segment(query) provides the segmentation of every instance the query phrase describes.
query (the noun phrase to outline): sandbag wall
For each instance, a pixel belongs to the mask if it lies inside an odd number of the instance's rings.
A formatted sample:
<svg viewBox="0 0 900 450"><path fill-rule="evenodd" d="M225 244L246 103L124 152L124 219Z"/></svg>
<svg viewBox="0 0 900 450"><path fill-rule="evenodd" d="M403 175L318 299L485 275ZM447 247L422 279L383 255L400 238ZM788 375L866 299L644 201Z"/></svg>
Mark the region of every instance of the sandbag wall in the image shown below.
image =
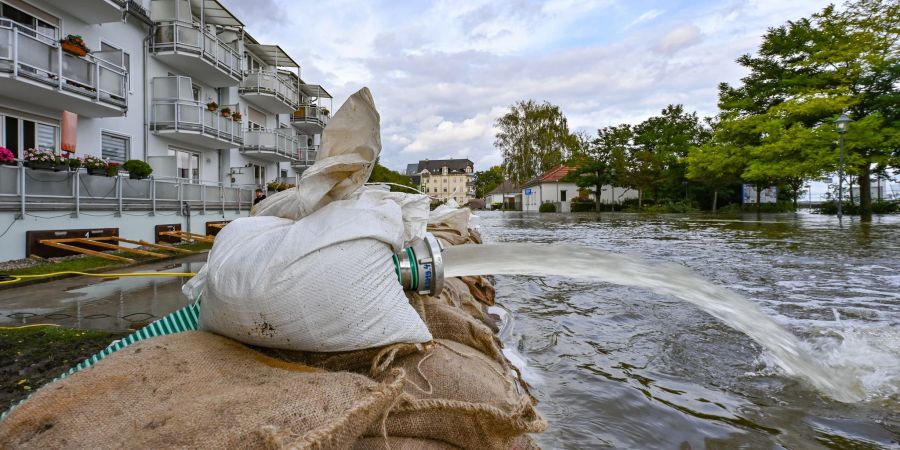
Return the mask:
<svg viewBox="0 0 900 450"><path fill-rule="evenodd" d="M428 296L408 293L409 301L427 325L435 340L426 344L400 344L342 353L313 353L249 347L230 339L199 331L161 336L126 347L87 369L41 388L0 423L0 448L224 448L483 449L538 448L526 433L542 432L547 426L534 409L536 403L515 368L503 356L493 317L486 310L494 301L494 288L485 277L448 278L440 295ZM481 239L476 231L431 224L429 228L445 245L477 245Z"/></svg>

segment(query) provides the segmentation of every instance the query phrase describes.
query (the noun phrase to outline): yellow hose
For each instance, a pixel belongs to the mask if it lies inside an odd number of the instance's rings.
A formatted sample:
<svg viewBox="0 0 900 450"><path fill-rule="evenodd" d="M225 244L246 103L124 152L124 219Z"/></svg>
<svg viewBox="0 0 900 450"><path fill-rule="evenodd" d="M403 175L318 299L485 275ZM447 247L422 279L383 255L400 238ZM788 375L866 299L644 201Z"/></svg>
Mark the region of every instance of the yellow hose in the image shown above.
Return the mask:
<svg viewBox="0 0 900 450"><path fill-rule="evenodd" d="M60 327L60 325L54 324L29 324L31 325L11 326L0 326L0 330L8 330L28 328L35 327Z"/></svg>
<svg viewBox="0 0 900 450"><path fill-rule="evenodd" d="M29 275L9 275L12 279L10 280L0 281L0 285L16 283L25 279L47 277L65 274L71 274L91 277L108 278L133 277L169 276L176 276L180 277L193 276L197 273L191 272L143 272L121 273L90 273L75 271L62 271L52 273Z"/></svg>

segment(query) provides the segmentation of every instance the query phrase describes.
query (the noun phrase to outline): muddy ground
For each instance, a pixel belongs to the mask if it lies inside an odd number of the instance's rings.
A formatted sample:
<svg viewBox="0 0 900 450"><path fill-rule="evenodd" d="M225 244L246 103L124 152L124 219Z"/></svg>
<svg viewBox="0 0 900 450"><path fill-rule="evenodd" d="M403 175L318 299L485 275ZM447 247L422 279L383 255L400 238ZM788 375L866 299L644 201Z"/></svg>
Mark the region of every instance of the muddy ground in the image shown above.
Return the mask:
<svg viewBox="0 0 900 450"><path fill-rule="evenodd" d="M128 333L120 333L46 326L16 328L12 327L0 327L0 411L4 411L65 371L109 345L112 341L127 336Z"/></svg>

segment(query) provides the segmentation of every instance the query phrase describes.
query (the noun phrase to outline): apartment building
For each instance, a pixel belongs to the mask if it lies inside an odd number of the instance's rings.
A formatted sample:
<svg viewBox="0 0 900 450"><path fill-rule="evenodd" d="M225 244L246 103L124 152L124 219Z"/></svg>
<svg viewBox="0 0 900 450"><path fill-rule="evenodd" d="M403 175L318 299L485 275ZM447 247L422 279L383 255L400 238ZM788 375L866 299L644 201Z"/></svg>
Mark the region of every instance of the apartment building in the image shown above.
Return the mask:
<svg viewBox="0 0 900 450"><path fill-rule="evenodd" d="M330 94L321 86L304 82L299 63L276 44L258 42L240 19L215 0L0 0L0 145L12 151L18 165L0 166L0 220L15 217L6 234L64 226L60 223L32 222L41 212L67 210L86 228L95 226L82 210L112 208L115 220L125 221L123 211L145 211L150 219L166 209L180 216L186 203L196 211L220 210L222 216L246 214L254 189L272 181L294 182L313 161L332 107ZM63 152L63 126L74 128L74 156L96 156L118 163L131 159L145 160L153 169L153 180L129 180L127 175L104 180L86 175L84 169L59 173L31 171L22 166L26 148ZM71 35L79 35L90 52L85 55L74 54L59 41ZM24 256L22 251L0 252L0 260Z"/></svg>
<svg viewBox="0 0 900 450"><path fill-rule="evenodd" d="M444 200L454 199L460 205L466 205L471 199L475 198L474 175L474 163L467 159L448 159L444 160L423 160L419 162L415 172L420 178L420 190L433 198Z"/></svg>

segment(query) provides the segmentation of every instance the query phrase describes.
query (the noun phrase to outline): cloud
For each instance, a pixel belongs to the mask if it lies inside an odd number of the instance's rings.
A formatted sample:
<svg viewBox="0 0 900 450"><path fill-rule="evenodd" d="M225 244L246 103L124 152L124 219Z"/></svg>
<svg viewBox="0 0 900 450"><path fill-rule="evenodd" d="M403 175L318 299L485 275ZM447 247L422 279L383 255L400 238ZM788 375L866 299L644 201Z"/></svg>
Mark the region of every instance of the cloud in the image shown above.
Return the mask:
<svg viewBox="0 0 900 450"><path fill-rule="evenodd" d="M701 35L700 28L695 25L691 24L677 27L673 29L663 36L658 42L656 48L659 52L664 53L671 54L696 44L701 41Z"/></svg>
<svg viewBox="0 0 900 450"><path fill-rule="evenodd" d="M502 161L494 146L493 122L514 102L525 99L544 100L560 106L572 127L594 133L597 128L620 123L635 123L657 113L669 103L681 103L702 116L715 114L718 82L737 83L747 72L733 61L742 54L755 51L766 28L808 15L822 8L820 0L725 0L713 3L695 3L667 12L610 0L513 0L501 3L492 0L409 2L380 0L366 1L299 2L288 0L264 0L266 6L244 0L222 0L246 23L249 32L264 43L278 43L301 64L304 81L324 85L335 97L333 111L351 94L364 85L371 89L381 117L383 150L381 162L394 170L423 158L470 157L479 170ZM622 23L649 24L654 26L633 26L622 30ZM269 10L278 12L276 22L270 17Z"/></svg>
<svg viewBox="0 0 900 450"><path fill-rule="evenodd" d="M633 27L641 23L650 21L658 17L665 12L662 10L656 9L652 9L645 12L639 16L626 26L625 29Z"/></svg>

